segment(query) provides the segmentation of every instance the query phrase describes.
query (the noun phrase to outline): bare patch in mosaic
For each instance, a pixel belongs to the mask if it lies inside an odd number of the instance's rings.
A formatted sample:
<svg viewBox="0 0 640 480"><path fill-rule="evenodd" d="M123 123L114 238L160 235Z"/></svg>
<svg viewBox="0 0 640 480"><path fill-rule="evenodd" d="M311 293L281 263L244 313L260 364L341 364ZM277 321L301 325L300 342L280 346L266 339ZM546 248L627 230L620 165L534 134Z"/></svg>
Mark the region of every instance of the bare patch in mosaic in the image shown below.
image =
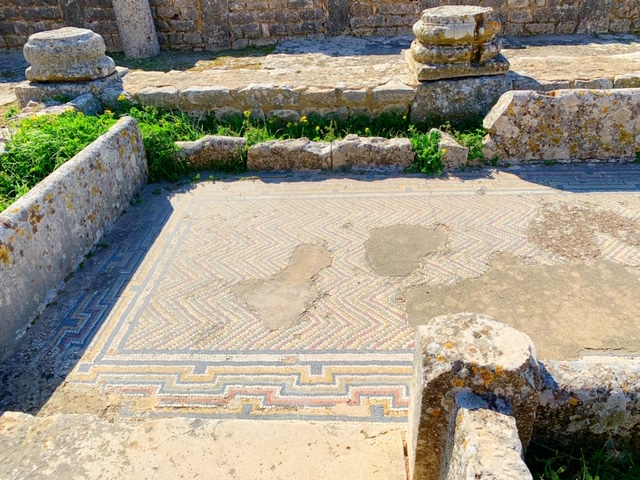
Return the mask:
<svg viewBox="0 0 640 480"><path fill-rule="evenodd" d="M613 212L586 205L545 204L529 227L528 236L529 241L564 258L571 259L597 258L601 252L597 242L597 234L603 234L617 239L631 246L640 246L640 225L636 222Z"/></svg>
<svg viewBox="0 0 640 480"><path fill-rule="evenodd" d="M442 225L431 229L414 225L394 225L389 227L373 230L365 246L367 259L374 272L380 276L401 277L408 275L419 266L421 259L427 255L435 253L444 253L448 238L448 229Z"/></svg>
<svg viewBox="0 0 640 480"><path fill-rule="evenodd" d="M637 353L640 349L640 288L637 277L623 266L602 260L589 264L575 263L556 266L526 264L512 255L504 254L494 258L489 269L484 275L449 285L420 285L407 290L406 301L409 322L414 326L424 324L436 316L467 312L483 313L527 333L532 338L541 359L570 359L588 353Z"/></svg>
<svg viewBox="0 0 640 480"><path fill-rule="evenodd" d="M246 282L236 287L235 291L239 298L253 311L259 316L267 328L274 330L296 323L304 313L318 297L318 293L312 289L312 280L323 269L330 266L332 262L332 257L325 245L304 244L297 247L289 261L289 265L281 272L265 280L254 280Z"/></svg>

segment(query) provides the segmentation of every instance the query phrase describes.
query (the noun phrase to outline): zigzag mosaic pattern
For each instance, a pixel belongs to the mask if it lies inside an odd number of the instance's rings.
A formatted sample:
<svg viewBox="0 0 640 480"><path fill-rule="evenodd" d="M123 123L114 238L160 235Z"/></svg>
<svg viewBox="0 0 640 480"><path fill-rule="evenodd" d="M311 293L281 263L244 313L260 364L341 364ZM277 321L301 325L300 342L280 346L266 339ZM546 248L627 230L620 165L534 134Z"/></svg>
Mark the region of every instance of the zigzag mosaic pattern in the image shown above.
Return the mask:
<svg viewBox="0 0 640 480"><path fill-rule="evenodd" d="M182 414L216 416L391 421L404 421L408 406L414 332L405 319L403 291L418 283L449 283L483 274L495 252L510 252L539 263L557 263L563 261L527 242L526 229L543 201L585 202L597 198L572 196L550 188L548 171L531 169L532 183L507 173L493 173L493 178L459 177L446 179L390 178L376 182L353 179L325 179L320 182L299 182L266 176L261 180L227 183L208 183L164 197L145 192L143 205L126 216L110 236L111 247L98 255L86 275L98 282L77 295L77 300L49 311L61 320L54 339L62 347L88 347L68 377L65 388L94 388L119 394L127 399L127 414ZM266 278L283 270L297 245L325 243L333 257L332 265L319 273L313 284L320 296L300 322L273 332L232 293L235 286L247 280ZM398 224L446 225L449 231L448 252L426 257L419 267L406 278L384 278L370 272L363 247L372 229ZM623 178L610 168L612 193L596 194L599 203L632 219L640 219L640 200L634 193L640 184L640 169L634 168L629 175ZM562 182L598 189L610 180L600 171L593 174L569 166L554 170ZM624 245L603 238L604 256L622 263L634 263L639 256Z"/></svg>

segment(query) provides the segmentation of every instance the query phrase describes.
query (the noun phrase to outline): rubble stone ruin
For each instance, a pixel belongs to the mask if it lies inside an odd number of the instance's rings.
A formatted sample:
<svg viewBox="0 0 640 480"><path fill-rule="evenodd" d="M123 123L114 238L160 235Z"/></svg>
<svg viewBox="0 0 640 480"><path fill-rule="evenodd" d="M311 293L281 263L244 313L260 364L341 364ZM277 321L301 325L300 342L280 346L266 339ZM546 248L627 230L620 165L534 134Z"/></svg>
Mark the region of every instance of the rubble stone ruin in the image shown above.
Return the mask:
<svg viewBox="0 0 640 480"><path fill-rule="evenodd" d="M414 24L413 31L416 37L409 50L405 53L407 61L419 81L435 80L449 78L501 74L509 71L509 62L500 52L502 43L494 37L501 31L500 21L492 8L473 6L442 6L424 10L419 21Z"/></svg>

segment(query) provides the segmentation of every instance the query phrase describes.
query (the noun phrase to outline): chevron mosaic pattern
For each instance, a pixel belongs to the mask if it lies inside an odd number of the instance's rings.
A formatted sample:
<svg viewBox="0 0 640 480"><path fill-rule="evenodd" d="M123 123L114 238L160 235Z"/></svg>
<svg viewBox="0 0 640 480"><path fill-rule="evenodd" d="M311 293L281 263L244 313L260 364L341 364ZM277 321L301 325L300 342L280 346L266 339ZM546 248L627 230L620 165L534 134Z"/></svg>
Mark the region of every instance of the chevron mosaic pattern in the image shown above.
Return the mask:
<svg viewBox="0 0 640 480"><path fill-rule="evenodd" d="M607 174L571 167L530 169L516 175L496 171L484 178L473 173L445 179L386 177L373 183L369 178L306 180L304 176L291 178L267 177L247 181L203 183L191 188L153 196L151 185L143 195L144 203L128 214L108 239L112 246L97 255L91 269L101 286L79 292L75 302L54 307L59 324L54 340L62 347L87 347L67 379L66 389L97 388L122 395L126 402L125 412L131 415L156 414L348 420L404 421L408 406L414 332L406 320L403 291L416 284L450 283L483 274L492 255L506 251L538 263L555 264L563 261L527 242L527 227L544 201L593 202L636 220L640 218L640 169L627 166L610 167ZM332 264L314 278L312 285L318 296L299 322L277 330L268 330L259 317L237 298L233 289L242 282L266 278L284 270L294 250L302 244L323 244L332 254ZM446 252L427 256L408 277L389 278L375 275L367 264L364 244L373 229L400 224L445 227L449 234ZM610 239L602 239L603 256L622 263L637 264L638 252ZM606 184L613 191L579 196L566 192L571 189L603 191Z"/></svg>

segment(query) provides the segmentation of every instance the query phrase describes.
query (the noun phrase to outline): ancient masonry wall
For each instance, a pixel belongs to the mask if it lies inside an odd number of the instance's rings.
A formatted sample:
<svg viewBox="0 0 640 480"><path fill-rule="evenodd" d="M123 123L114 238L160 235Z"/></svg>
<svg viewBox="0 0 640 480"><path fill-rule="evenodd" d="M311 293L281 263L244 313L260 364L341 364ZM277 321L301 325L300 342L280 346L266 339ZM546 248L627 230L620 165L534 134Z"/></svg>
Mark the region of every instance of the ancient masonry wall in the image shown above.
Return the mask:
<svg viewBox="0 0 640 480"><path fill-rule="evenodd" d="M477 4L494 8L503 22L504 35L526 35L559 33L612 32L640 32L640 2L633 0L425 0L418 1L396 0L150 0L160 42L163 48L178 49L220 49L273 44L282 39L349 34L361 36L410 34L412 25L424 8L452 4ZM103 36L108 50L121 50L121 44L110 0L3 0L0 4L0 48L21 48L31 33L69 25L90 28Z"/></svg>

